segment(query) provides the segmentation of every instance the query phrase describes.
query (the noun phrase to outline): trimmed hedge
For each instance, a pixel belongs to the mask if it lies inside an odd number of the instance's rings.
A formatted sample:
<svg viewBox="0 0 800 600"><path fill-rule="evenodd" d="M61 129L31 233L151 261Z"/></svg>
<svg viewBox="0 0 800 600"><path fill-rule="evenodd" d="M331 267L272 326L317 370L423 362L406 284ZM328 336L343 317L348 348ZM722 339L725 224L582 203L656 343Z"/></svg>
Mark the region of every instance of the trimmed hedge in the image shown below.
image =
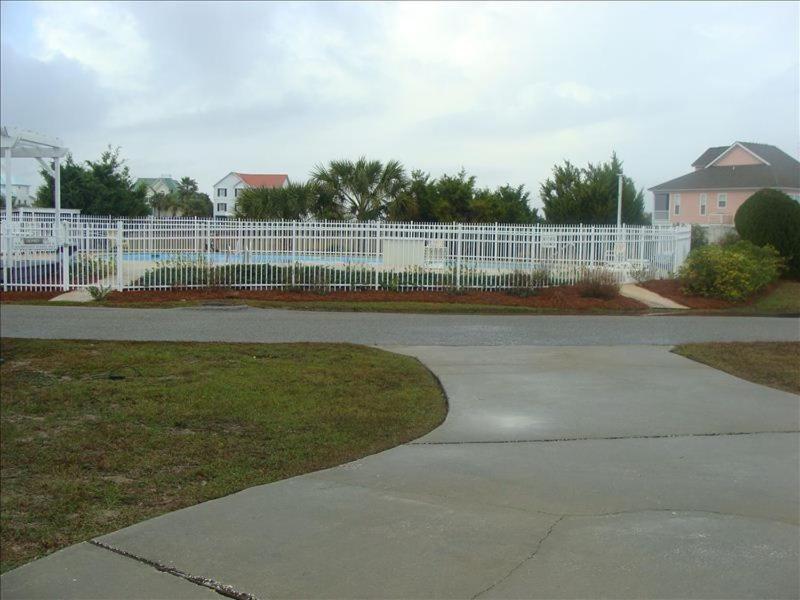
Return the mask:
<svg viewBox="0 0 800 600"><path fill-rule="evenodd" d="M776 249L785 260L788 273L793 276L800 276L800 204L779 190L766 188L755 193L744 202L735 215L735 226L742 239L747 240L759 246L769 245Z"/></svg>
<svg viewBox="0 0 800 600"><path fill-rule="evenodd" d="M684 292L688 294L717 298L732 301L744 300L778 278L783 265L783 261L777 251L770 246L760 247L748 241L742 241L726 246L711 245L692 250L681 268L679 275Z"/></svg>

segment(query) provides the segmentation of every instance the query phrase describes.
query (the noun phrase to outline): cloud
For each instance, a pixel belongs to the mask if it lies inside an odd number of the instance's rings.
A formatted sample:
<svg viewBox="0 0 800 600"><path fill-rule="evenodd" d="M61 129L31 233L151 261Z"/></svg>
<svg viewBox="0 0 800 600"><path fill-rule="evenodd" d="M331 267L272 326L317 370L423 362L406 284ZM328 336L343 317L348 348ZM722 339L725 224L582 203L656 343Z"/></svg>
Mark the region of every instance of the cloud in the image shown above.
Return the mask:
<svg viewBox="0 0 800 600"><path fill-rule="evenodd" d="M797 4L515 3L308 3L116 2L19 4L3 2L2 120L63 137L79 159L95 158L109 142L121 146L135 176L166 172L196 177L205 190L228 170L282 171L302 180L316 163L342 157L396 158L437 175L464 166L479 176L481 186L523 182L534 191L556 163L567 157L577 163L605 160L616 149L636 182L646 187L683 173L691 160L708 146L726 144L741 136L774 143L792 152L800 145L797 128L785 125L798 122L797 59L800 47Z"/></svg>

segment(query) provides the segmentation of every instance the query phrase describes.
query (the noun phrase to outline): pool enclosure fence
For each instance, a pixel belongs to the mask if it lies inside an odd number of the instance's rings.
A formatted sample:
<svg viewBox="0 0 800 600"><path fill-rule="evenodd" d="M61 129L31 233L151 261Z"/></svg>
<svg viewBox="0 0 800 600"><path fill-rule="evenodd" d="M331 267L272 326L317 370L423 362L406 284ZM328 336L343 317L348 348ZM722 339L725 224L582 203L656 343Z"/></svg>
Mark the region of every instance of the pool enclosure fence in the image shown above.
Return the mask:
<svg viewBox="0 0 800 600"><path fill-rule="evenodd" d="M18 219L1 219L3 290L68 290L93 286L132 290L219 286L243 289L379 289L406 290L511 289L575 283L590 271L607 270L621 283L639 277L664 278L676 272L690 250L689 226L576 226L449 223L306 221L257 221L181 218L125 218L67 215L57 223L51 214Z"/></svg>

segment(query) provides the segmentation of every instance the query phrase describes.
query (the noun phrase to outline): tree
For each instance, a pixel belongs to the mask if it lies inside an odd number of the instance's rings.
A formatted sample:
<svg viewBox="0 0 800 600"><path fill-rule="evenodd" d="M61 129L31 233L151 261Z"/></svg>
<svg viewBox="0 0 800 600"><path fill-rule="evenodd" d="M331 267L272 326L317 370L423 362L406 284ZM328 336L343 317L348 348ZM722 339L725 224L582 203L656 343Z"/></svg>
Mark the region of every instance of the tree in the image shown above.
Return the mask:
<svg viewBox="0 0 800 600"><path fill-rule="evenodd" d="M119 148L108 147L96 162L86 161L83 165L76 163L70 154L61 166L61 204L63 208L79 209L86 214L138 217L151 213L143 187L134 187L128 168L120 157ZM35 205L41 207L54 207L54 182L52 176L42 169L41 174L45 182L37 191Z"/></svg>
<svg viewBox="0 0 800 600"><path fill-rule="evenodd" d="M184 217L211 217L213 214L213 205L211 200L206 193L195 192L182 201L181 210Z"/></svg>
<svg viewBox="0 0 800 600"><path fill-rule="evenodd" d="M497 188L494 192L483 190L477 193L472 203L471 213L475 222L527 224L537 223L541 220L536 208L531 208L529 202L529 192L525 191L523 184L516 187L506 185Z"/></svg>
<svg viewBox="0 0 800 600"><path fill-rule="evenodd" d="M179 198L183 200L190 198L195 194L198 193L198 186L197 181L189 177L182 177L178 185L176 192Z"/></svg>
<svg viewBox="0 0 800 600"><path fill-rule="evenodd" d="M301 183L290 182L286 186L278 188L253 188L245 189L240 195L237 202L235 212L236 218L254 220L300 220L315 216L316 211L324 209L320 201L318 188L313 182Z"/></svg>
<svg viewBox="0 0 800 600"><path fill-rule="evenodd" d="M556 165L553 170L552 178L548 178L540 187L540 197L544 205L544 213L548 223L567 224L616 224L617 204L618 175L623 172L621 163L614 152L610 161L595 165L590 163L585 169L579 169L567 161L562 165ZM631 178L623 175L622 222L628 224L647 224L648 220L644 210L643 190L637 190Z"/></svg>
<svg viewBox="0 0 800 600"><path fill-rule="evenodd" d="M515 187L508 185L502 186L493 191L488 189L477 189L475 176L467 176L463 168L456 176L443 175L439 180L431 179L430 175L421 171L414 171L407 187L387 208L387 217L394 221L475 222L533 223L540 221L538 212L529 206L529 194L522 185Z"/></svg>
<svg viewBox="0 0 800 600"><path fill-rule="evenodd" d="M384 215L389 204L395 200L405 187L407 182L403 167L398 161L390 160L384 165L379 161L368 161L364 156L357 161L343 160L331 161L328 167L319 164L312 173L312 180L319 185L322 191L331 194L340 207L342 213L360 221L378 219Z"/></svg>
<svg viewBox="0 0 800 600"><path fill-rule="evenodd" d="M174 216L177 209L176 204L176 199L174 195L161 192L154 192L148 199L152 212L160 216L170 213Z"/></svg>
<svg viewBox="0 0 800 600"><path fill-rule="evenodd" d="M794 277L800 276L800 205L784 192L776 189L765 188L756 192L747 199L736 212L734 220L736 229L742 239L747 240L758 246L769 245L776 249L785 260L788 273Z"/></svg>

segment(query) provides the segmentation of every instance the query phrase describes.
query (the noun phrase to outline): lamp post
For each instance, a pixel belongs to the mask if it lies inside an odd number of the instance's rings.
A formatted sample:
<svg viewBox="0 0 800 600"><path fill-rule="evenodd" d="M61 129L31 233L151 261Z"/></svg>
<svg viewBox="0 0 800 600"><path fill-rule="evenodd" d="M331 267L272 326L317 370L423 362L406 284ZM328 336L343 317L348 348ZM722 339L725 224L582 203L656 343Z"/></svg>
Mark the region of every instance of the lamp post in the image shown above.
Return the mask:
<svg viewBox="0 0 800 600"><path fill-rule="evenodd" d="M617 228L621 228L622 212L622 204L623 182L623 175L621 172L618 176L618 190L617 213L617 223L616 221Z"/></svg>

